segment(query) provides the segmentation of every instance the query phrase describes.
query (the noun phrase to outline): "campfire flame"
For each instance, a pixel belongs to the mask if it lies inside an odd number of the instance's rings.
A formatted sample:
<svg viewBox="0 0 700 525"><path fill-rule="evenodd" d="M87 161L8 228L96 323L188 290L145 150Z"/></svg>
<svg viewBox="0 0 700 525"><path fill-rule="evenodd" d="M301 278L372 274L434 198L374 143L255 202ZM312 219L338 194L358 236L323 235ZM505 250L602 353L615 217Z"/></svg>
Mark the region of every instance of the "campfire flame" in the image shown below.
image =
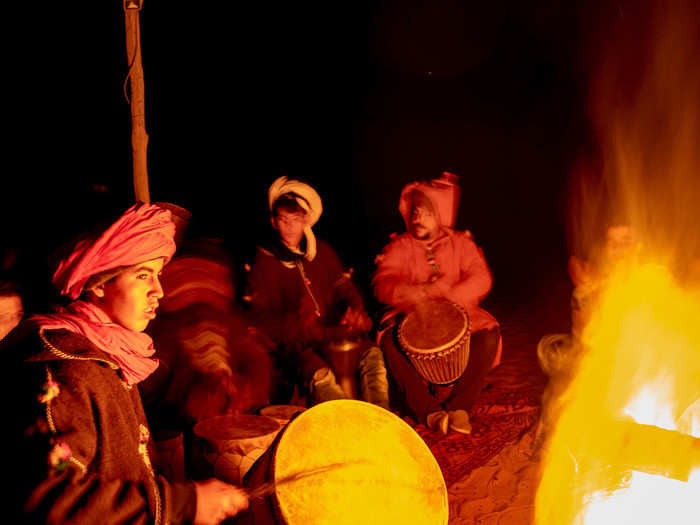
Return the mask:
<svg viewBox="0 0 700 525"><path fill-rule="evenodd" d="M700 70L696 61L700 53L700 10L690 2L677 8L649 5L620 13L593 77L591 108L600 148L599 169L580 168L571 206L574 244L587 245L594 269L585 283L591 299L588 318L580 337L585 351L577 365L577 373L555 405L559 411L554 428L550 429L543 456L542 476L536 499L536 522L540 525L655 523L683 524L698 523L697 498L700 493L700 234ZM597 230L601 248L592 248L591 233Z"/></svg>

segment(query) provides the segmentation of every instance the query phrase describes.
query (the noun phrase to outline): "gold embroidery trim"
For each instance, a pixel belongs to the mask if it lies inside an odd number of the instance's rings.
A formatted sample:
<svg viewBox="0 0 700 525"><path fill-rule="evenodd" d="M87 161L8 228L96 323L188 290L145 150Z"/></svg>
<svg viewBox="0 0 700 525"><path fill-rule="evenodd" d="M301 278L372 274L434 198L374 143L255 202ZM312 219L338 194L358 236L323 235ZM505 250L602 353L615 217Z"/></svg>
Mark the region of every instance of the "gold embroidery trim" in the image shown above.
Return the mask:
<svg viewBox="0 0 700 525"><path fill-rule="evenodd" d="M307 278L303 267L303 263L299 260L297 260L296 265L301 275L303 283L314 305L316 314L319 318L321 315L321 313L319 305L311 290L310 286L310 282Z"/></svg>
<svg viewBox="0 0 700 525"><path fill-rule="evenodd" d="M155 475L147 448L150 437L150 433L148 429L144 424L139 424L139 438L138 451L141 456L143 461L146 466L149 473L155 501L156 501L156 510L155 523L157 524L161 522L162 505L158 486Z"/></svg>
<svg viewBox="0 0 700 525"><path fill-rule="evenodd" d="M40 327L39 335L43 343L47 349L59 357L67 359L86 361L97 361L102 362L108 364L111 368L115 370L119 369L118 365L115 364L107 360L96 358L89 358L81 357L66 353L57 348L49 342L46 338L44 334L45 329Z"/></svg>
<svg viewBox="0 0 700 525"><path fill-rule="evenodd" d="M85 465L80 461L74 457L72 455L68 460L76 466L82 471L83 475L87 474L87 469Z"/></svg>
<svg viewBox="0 0 700 525"><path fill-rule="evenodd" d="M54 423L50 408L51 404L51 399L45 403L45 407L46 415L47 422L52 433L56 434L57 430ZM52 380L52 375L48 365L45 365L46 372L47 376L47 382Z"/></svg>
<svg viewBox="0 0 700 525"><path fill-rule="evenodd" d="M119 366L107 360L98 358L89 358L81 357L66 353L52 345L46 338L44 334L45 328L39 328L39 335L45 347L52 353L62 358L67 359L85 361L96 361L104 363L114 370L120 370ZM127 384L118 374L118 378L124 388L128 391L132 390L132 385Z"/></svg>
<svg viewBox="0 0 700 525"><path fill-rule="evenodd" d="M57 434L58 432L54 422L51 410L51 404L52 400L46 401L46 417L49 428L53 434ZM80 461L72 455L68 459L68 461L78 467L84 475L87 473L87 467ZM46 365L47 381L48 382L52 381L53 379L50 369L48 365Z"/></svg>

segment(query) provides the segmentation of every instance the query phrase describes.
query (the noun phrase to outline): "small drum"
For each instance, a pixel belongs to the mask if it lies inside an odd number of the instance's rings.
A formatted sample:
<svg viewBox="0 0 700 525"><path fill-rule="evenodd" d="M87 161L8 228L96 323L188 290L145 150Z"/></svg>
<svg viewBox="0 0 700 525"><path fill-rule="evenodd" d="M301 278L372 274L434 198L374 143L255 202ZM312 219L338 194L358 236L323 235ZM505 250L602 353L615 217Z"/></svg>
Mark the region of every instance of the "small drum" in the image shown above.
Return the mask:
<svg viewBox="0 0 700 525"><path fill-rule="evenodd" d="M407 315L400 323L398 329L398 340L405 353L416 369L427 382L438 384L449 384L457 380L465 370L469 359L470 321L466 312L456 303L444 301L429 301Z"/></svg>
<svg viewBox="0 0 700 525"><path fill-rule="evenodd" d="M253 492L260 486L270 485L269 497L251 500L245 523L296 525L337 525L378 524L447 525L449 512L447 490L439 465L422 438L405 422L390 412L372 404L355 400L335 400L319 404L299 414L281 431L273 444L249 471L243 485Z"/></svg>
<svg viewBox="0 0 700 525"><path fill-rule="evenodd" d="M358 399L358 371L359 363L362 357L362 352L368 347L367 339L360 336L348 336L344 337L337 337L329 339L321 348L321 354L330 365L336 377L337 382L347 396L352 399Z"/></svg>
<svg viewBox="0 0 700 525"><path fill-rule="evenodd" d="M258 415L225 415L206 419L199 422L194 426L193 457L199 477L215 477L228 482L240 485L245 474L258 458L267 450L282 426L278 421L269 417Z"/></svg>

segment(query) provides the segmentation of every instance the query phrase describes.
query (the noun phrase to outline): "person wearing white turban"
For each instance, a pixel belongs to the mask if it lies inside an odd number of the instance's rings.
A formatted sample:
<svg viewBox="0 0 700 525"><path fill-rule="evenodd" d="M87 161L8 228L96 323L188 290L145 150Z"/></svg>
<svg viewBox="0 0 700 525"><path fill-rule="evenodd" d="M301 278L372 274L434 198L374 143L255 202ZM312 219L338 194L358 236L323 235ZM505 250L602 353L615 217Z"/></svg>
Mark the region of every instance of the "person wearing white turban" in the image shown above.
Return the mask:
<svg viewBox="0 0 700 525"><path fill-rule="evenodd" d="M289 403L295 385L304 394L310 394L311 403L348 397L337 383L331 367L320 355L323 346L333 334L368 334L372 323L366 312L362 296L351 279L352 271L346 269L334 249L326 242L316 239L312 230L323 210L321 199L316 191L306 183L283 176L274 181L268 190L268 203L274 236L267 244L259 246L248 279L248 290L244 299L249 302L251 323L257 330L271 339L278 375L273 384L272 402ZM381 350L366 337L368 343L360 363L360 384L363 399L389 409L387 378Z"/></svg>
<svg viewBox="0 0 700 525"><path fill-rule="evenodd" d="M303 231L306 242L306 246L304 257L311 262L316 257L316 240L312 228L320 218L323 210L321 198L315 190L308 184L282 176L275 180L268 190L268 202L269 210L272 212L276 202L281 196L286 195L292 196L301 209L304 210L306 217L306 223Z"/></svg>

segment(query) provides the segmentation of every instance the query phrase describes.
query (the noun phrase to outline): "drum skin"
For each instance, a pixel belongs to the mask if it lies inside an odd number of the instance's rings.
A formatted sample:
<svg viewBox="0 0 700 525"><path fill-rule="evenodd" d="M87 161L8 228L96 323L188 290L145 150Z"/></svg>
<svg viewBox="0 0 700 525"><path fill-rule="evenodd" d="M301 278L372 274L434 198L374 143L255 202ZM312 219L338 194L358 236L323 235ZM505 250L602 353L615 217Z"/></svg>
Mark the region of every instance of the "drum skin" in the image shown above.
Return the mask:
<svg viewBox="0 0 700 525"><path fill-rule="evenodd" d="M272 479L276 484L273 494L264 500L252 500L247 518L242 523L286 525L384 525L388 524L443 525L448 524L448 502L446 486L438 464L427 445L411 427L392 413L372 404L355 400L335 400L319 404L295 416L279 434L267 452L261 456L245 477L243 484L251 489Z"/></svg>
<svg viewBox="0 0 700 525"><path fill-rule="evenodd" d="M466 312L457 304L443 300L434 300L421 305L402 320L398 327L398 340L404 352L421 376L429 382L437 384L449 384L460 378L468 364L470 345L470 321Z"/></svg>

